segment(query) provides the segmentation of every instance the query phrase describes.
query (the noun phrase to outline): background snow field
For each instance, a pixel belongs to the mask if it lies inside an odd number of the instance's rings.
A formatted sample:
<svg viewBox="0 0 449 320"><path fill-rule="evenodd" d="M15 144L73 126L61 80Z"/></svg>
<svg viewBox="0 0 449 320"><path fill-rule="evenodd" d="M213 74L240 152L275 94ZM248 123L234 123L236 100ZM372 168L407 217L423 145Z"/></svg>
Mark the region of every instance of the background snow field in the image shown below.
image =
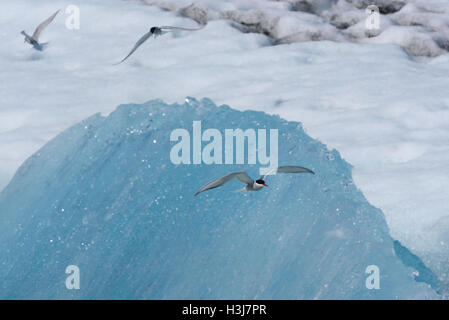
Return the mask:
<svg viewBox="0 0 449 320"><path fill-rule="evenodd" d="M387 1L374 1L387 13L381 16L381 34L368 38L363 27L364 0L340 1L193 1L194 7L185 1L164 1L168 11L141 1L101 0L49 1L14 0L0 2L0 159L0 189L4 188L24 161L57 134L97 112L107 115L120 103L142 103L152 99L162 99L169 103L182 102L186 96L208 97L218 104L228 104L239 110L256 110L278 115L287 120L301 122L308 135L339 151L344 159L352 165L354 181L371 204L383 211L392 236L416 254L444 281L449 283L449 101L449 57L443 44L448 35L449 1L395 1L397 8L388 7ZM198 26L189 16L198 19L202 10L206 10L207 27L197 32L179 32L148 40L122 65L112 66L127 54L137 40L153 25ZM61 7L61 12L42 34L42 40L51 42L47 50L40 53L23 43L22 30L32 33L37 24ZM65 27L65 7L74 3L80 7L80 30L70 30ZM249 22L262 28L244 28L240 23ZM309 12L305 12L305 3L313 4Z"/></svg>
<svg viewBox="0 0 449 320"><path fill-rule="evenodd" d="M449 7L447 1L443 0L293 0L225 0L221 1L209 0L142 0L149 4L156 5L164 9L176 11L182 15L203 23L220 19L226 19L239 23L237 27L243 31L263 33L270 36L277 43L329 40L340 42L376 43L392 43L400 45L409 53L414 56L432 57L447 53L449 49ZM366 10L369 5L376 5L382 15L378 16L379 24L371 17L369 21L370 25L376 25L376 29L366 27L367 14Z"/></svg>
<svg viewBox="0 0 449 320"><path fill-rule="evenodd" d="M0 224L0 298L167 299L319 299L407 299L436 297L428 284L414 281L413 268L406 267L395 252L395 244L389 234L382 212L368 203L351 179L351 168L336 151L329 151L324 145L305 134L300 124L253 111L240 112L225 106L217 107L210 101L189 99L189 103L169 106L159 101L151 101L143 105L121 105L106 118L96 115L67 130L46 145L23 164L13 180L0 196L1 219ZM200 120L204 129L215 128L222 132L227 128L279 129L279 158L285 164L299 164L313 169L317 174L277 175L267 178L270 187L263 191L244 194L229 192L242 184L234 182L219 189L210 190L195 197L194 193L205 183L232 170L245 170L256 176L259 170L253 165L173 165L169 160L169 151L174 144L168 139L173 129L190 128L195 120ZM71 264L78 265L82 277L81 290L66 290L64 268ZM369 290L365 287L367 266L375 264L380 268L380 290Z"/></svg>

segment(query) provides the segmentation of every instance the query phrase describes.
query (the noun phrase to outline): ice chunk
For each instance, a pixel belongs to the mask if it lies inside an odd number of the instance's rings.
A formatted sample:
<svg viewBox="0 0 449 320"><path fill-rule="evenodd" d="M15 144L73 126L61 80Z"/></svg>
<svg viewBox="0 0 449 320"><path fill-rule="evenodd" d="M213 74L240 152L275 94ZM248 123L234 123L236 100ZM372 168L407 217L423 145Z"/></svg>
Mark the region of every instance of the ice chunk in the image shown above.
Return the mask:
<svg viewBox="0 0 449 320"><path fill-rule="evenodd" d="M0 298L81 298L88 299L111 298L129 299L230 298L307 298L371 299L431 298L436 296L428 284L415 281L413 266L422 266L417 258L405 266L397 255L382 212L370 205L354 184L351 175L351 166L342 159L338 153L306 135L300 124L255 111L238 112L227 106L216 107L211 101L188 98L184 105L169 105L157 100L140 105L121 105L106 118L96 115L70 128L48 143L22 165L11 182L0 195ZM170 150L175 143L169 140L172 130L183 128L191 132L193 121L202 121L202 131L212 127L220 132L230 128L255 129L278 129L279 165L301 165L314 170L316 174L268 176L269 187L261 191L244 194L228 192L241 185L237 182L194 196L195 191L211 179L232 171L246 170L252 176L257 176L259 165L173 164L170 160ZM80 290L67 290L65 268L75 264L80 270ZM367 266L376 265L380 272L380 290L366 288Z"/></svg>

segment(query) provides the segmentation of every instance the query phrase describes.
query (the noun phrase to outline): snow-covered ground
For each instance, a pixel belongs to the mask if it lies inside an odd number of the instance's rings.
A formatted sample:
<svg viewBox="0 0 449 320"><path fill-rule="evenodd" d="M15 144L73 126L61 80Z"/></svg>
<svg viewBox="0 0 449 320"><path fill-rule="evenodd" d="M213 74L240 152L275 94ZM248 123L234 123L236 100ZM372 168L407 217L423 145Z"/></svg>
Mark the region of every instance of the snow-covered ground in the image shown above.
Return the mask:
<svg viewBox="0 0 449 320"><path fill-rule="evenodd" d="M124 63L118 66L111 65L123 58L141 35L154 25L197 26L193 20L139 1L101 0L49 1L14 0L0 2L0 152L0 188L4 187L22 162L46 142L67 127L97 112L110 113L118 104L133 102L139 103L158 98L171 102L182 102L186 96L209 97L217 103L227 103L236 108L259 110L301 122L309 135L338 150L346 160L354 166L354 179L369 201L385 213L392 234L424 259L442 277L447 277L449 249L449 110L449 56L443 48L432 47L435 57L419 63L406 52L417 47L403 44L405 32L417 44L424 43L415 37L417 33L434 41L447 35L449 4L445 1L425 1L429 8L418 14L405 14L424 1L412 2L384 20L393 25L378 37L349 41L347 34L331 25L323 10L318 15L289 11L279 38L258 33L246 33L229 20L211 20L203 30L192 33L184 32L149 40ZM344 38L338 41L298 42L273 46L273 42L294 33L289 30L296 20L306 25L323 25L323 30L334 30ZM37 24L59 8L63 9L42 36L42 41L50 41L50 46L42 53L34 52L24 41L19 31L24 30L31 34ZM65 28L65 7L71 4L79 5L81 22L79 31ZM275 14L289 8L286 4L270 1L260 1L258 5ZM405 25L395 25L402 10ZM237 1L223 1L233 11ZM417 26L419 19L435 27ZM258 11L244 12L259 18ZM256 1L240 2L250 7ZM438 16L428 19L425 14Z"/></svg>
<svg viewBox="0 0 449 320"><path fill-rule="evenodd" d="M409 53L414 56L432 57L447 53L449 49L449 7L446 0L289 0L227 0L221 1L205 0L142 0L149 4L156 5L167 10L173 10L182 15L204 23L208 21L220 19L228 19L238 23L241 30L262 33L270 36L276 44L308 41L329 40L342 42L379 43L392 43L400 45ZM373 4L377 6L377 11L382 14L367 18L371 11L366 8ZM367 24L376 28L367 28Z"/></svg>

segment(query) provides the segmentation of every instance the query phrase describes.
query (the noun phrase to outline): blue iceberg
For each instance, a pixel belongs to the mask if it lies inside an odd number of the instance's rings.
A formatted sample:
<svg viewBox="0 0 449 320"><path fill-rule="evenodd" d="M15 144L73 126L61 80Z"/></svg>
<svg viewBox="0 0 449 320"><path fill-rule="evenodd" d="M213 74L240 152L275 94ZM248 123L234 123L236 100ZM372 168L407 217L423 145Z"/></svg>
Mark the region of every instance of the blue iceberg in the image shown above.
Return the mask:
<svg viewBox="0 0 449 320"><path fill-rule="evenodd" d="M141 105L134 104L122 105L107 117L97 114L63 132L26 161L0 196L0 298L7 299L345 299L412 299L433 298L437 296L427 280L435 277L429 273L416 282L416 270L411 266L422 263L413 255L414 263L404 263L396 251L382 212L369 204L352 180L350 165L335 151L308 136L300 124L255 111L236 111L227 106L216 106L212 101L189 98L183 105L168 105L157 99ZM169 154L175 143L169 139L172 131L181 128L191 130L193 121L201 121L203 129L213 128L223 132L228 128L278 129L278 165L300 165L314 170L316 174L281 174L268 177L269 187L259 192L243 193L229 192L242 186L236 181L194 197L196 190L212 179L233 171L247 171L253 178L259 174L259 164L173 164ZM80 270L80 289L67 290L65 269L75 264ZM378 270L380 288L369 289L367 268L374 265ZM407 248L401 246L402 257Z"/></svg>

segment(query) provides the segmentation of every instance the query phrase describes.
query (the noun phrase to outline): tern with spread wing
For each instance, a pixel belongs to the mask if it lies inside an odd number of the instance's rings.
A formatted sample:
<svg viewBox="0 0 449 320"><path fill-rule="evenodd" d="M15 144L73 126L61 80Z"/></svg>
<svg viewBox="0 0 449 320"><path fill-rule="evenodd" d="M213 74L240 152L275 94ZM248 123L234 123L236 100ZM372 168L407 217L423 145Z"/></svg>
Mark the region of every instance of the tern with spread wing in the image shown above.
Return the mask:
<svg viewBox="0 0 449 320"><path fill-rule="evenodd" d="M42 32L53 20L60 10L58 10L51 16L41 23L35 30L32 36L29 36L24 30L20 33L25 36L24 42L26 42L32 45L36 50L40 51L44 50L48 43L39 43L39 37Z"/></svg>
<svg viewBox="0 0 449 320"><path fill-rule="evenodd" d="M246 185L243 189L237 190L234 192L239 192L258 191L267 186L265 182L265 179L268 175L280 173L310 173L315 174L312 170L302 167L298 166L283 166L275 168L268 171L265 175L261 176L258 180L254 180L248 176L247 172L236 172L230 173L226 175L216 179L208 183L202 187L195 194L195 196L202 192L219 187L231 181L236 178L242 183Z"/></svg>
<svg viewBox="0 0 449 320"><path fill-rule="evenodd" d="M117 65L123 62L133 54L146 40L152 36L155 38L162 35L175 30L192 31L196 31L200 30L205 27L204 26L204 25L199 28L189 28L179 27L169 26L153 27L145 34L138 40L132 49L125 58L124 58L119 62L114 65Z"/></svg>

